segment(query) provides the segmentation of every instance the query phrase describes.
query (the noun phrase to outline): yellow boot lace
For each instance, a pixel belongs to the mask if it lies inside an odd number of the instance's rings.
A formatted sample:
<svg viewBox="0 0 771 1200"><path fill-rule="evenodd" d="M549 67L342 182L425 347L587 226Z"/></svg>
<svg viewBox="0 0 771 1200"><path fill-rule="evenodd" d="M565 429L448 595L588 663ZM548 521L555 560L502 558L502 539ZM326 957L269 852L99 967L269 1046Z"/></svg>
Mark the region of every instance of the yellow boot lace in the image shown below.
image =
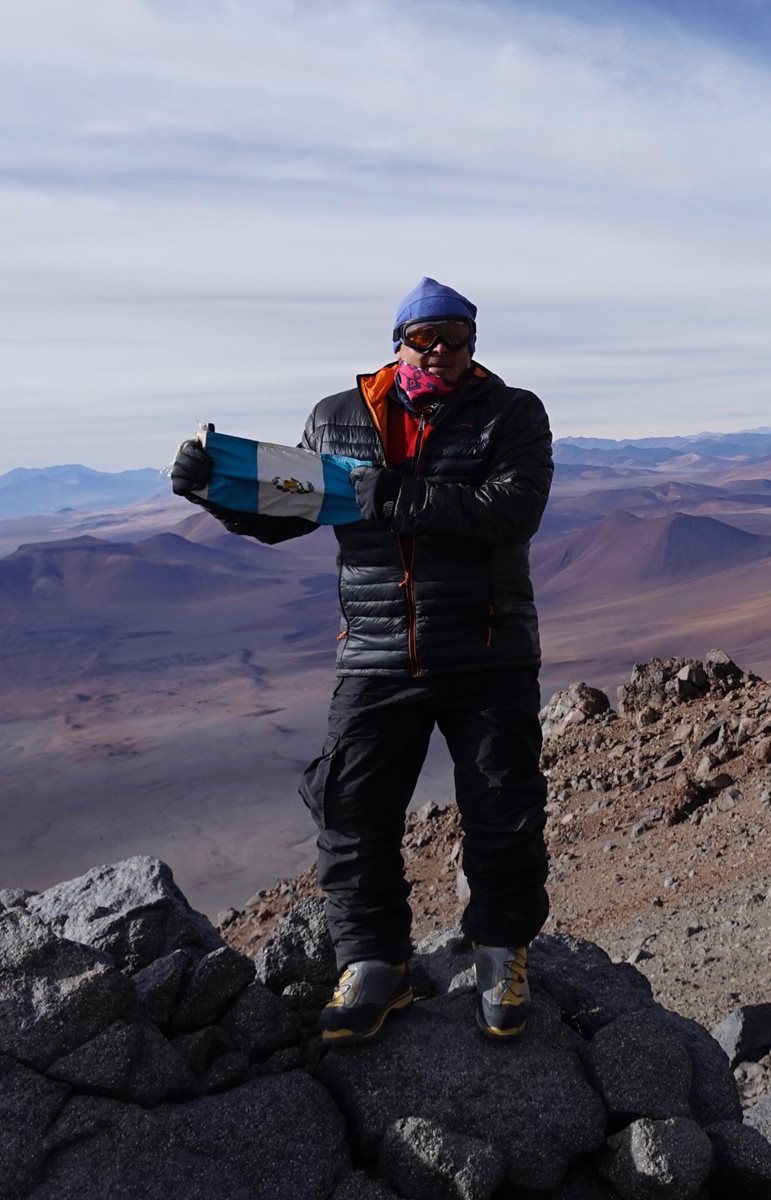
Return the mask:
<svg viewBox="0 0 771 1200"><path fill-rule="evenodd" d="M527 974L527 947L517 947L513 958L505 961L505 968L510 978L498 985L501 989L498 1002L503 1005L518 1005L524 1003L528 998L529 994Z"/></svg>
<svg viewBox="0 0 771 1200"><path fill-rule="evenodd" d="M327 1004L328 1008L344 1007L347 995L350 990L353 972L349 968L345 968L341 975L331 998Z"/></svg>

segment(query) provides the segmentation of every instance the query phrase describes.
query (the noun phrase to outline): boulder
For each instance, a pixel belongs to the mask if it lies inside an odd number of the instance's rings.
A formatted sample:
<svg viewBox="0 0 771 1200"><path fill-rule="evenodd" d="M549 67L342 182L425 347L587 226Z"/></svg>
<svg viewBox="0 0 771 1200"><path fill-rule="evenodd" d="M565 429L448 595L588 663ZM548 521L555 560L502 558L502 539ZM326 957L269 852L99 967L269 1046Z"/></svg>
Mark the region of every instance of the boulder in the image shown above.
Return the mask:
<svg viewBox="0 0 771 1200"><path fill-rule="evenodd" d="M689 1101L693 1117L703 1126L718 1121L742 1121L741 1103L737 1086L724 1051L703 1027L694 1021L656 1005L655 1015L665 1028L676 1035L689 1054L693 1073Z"/></svg>
<svg viewBox="0 0 771 1200"><path fill-rule="evenodd" d="M7 1056L0 1056L0 1184L4 1200L23 1200L32 1186L42 1178L44 1160L46 1155L45 1136L48 1128L64 1105L70 1092L68 1086L50 1081Z"/></svg>
<svg viewBox="0 0 771 1200"><path fill-rule="evenodd" d="M414 987L418 994L429 996L443 994L475 987L471 944L459 929L431 932L417 943L409 965Z"/></svg>
<svg viewBox="0 0 771 1200"><path fill-rule="evenodd" d="M729 1064L732 1069L743 1061L756 1061L768 1052L771 1047L771 1002L762 1004L742 1006L732 1011L714 1030L712 1035L728 1056Z"/></svg>
<svg viewBox="0 0 771 1200"><path fill-rule="evenodd" d="M591 1167L578 1167L569 1171L562 1183L557 1189L532 1200L617 1200L619 1194L610 1190Z"/></svg>
<svg viewBox="0 0 771 1200"><path fill-rule="evenodd" d="M686 1118L676 1118L660 1121L642 1118L608 1139L606 1151L600 1162L600 1172L616 1190L623 1200L695 1200L708 1177L712 1166L713 1152L710 1137L693 1121Z"/></svg>
<svg viewBox="0 0 771 1200"><path fill-rule="evenodd" d="M146 1105L155 1105L166 1097L187 1098L196 1093L195 1080L187 1062L175 1047L151 1024L142 1025L123 1022L116 1022L91 1040L57 1061L48 1068L49 1075L78 1089Z"/></svg>
<svg viewBox="0 0 771 1200"><path fill-rule="evenodd" d="M765 1096L744 1112L744 1124L755 1129L771 1143L771 1096Z"/></svg>
<svg viewBox="0 0 771 1200"><path fill-rule="evenodd" d="M212 1094L225 1091L242 1083L249 1076L249 1058L239 1050L232 1050L226 1052L213 1060L198 1079L198 1089L201 1094Z"/></svg>
<svg viewBox="0 0 771 1200"><path fill-rule="evenodd" d="M86 946L58 937L44 924L21 908L11 908L0 913L0 1053L7 1053L38 1069L44 1069L99 1033L124 1013L135 997L132 986L104 955Z"/></svg>
<svg viewBox="0 0 771 1200"><path fill-rule="evenodd" d="M709 687L709 678L700 663L688 663L677 672L675 679L677 698L682 700L698 699L706 693Z"/></svg>
<svg viewBox="0 0 771 1200"><path fill-rule="evenodd" d="M324 1089L301 1071L250 1081L225 1093L200 1098L179 1106L164 1104L148 1110L130 1103L79 1096L69 1100L49 1135L50 1155L44 1181L32 1190L28 1200L82 1200L86 1197L112 1197L128 1200L209 1200L213 1197L244 1200L327 1200L350 1166L343 1119Z"/></svg>
<svg viewBox="0 0 771 1200"><path fill-rule="evenodd" d="M61 936L108 953L120 968L133 973L175 950L188 949L196 958L223 945L220 935L206 917L192 909L174 882L171 869L157 858L136 856L119 863L94 868L78 878L55 886L30 898L26 908Z"/></svg>
<svg viewBox="0 0 771 1200"><path fill-rule="evenodd" d="M263 1059L276 1050L296 1044L302 1036L302 1024L297 1014L282 1000L260 983L256 981L240 994L221 1022L221 1026L229 1036L235 1048L239 1049L251 1059Z"/></svg>
<svg viewBox="0 0 771 1200"><path fill-rule="evenodd" d="M529 969L531 981L546 991L573 1025L589 1036L621 1015L653 1006L651 987L647 979L629 963L614 964L601 948L590 942L567 935L552 935L540 934L531 944L529 954Z"/></svg>
<svg viewBox="0 0 771 1200"><path fill-rule="evenodd" d="M27 899L35 894L33 891L21 888L4 888L0 890L0 911L11 908L18 907L24 908Z"/></svg>
<svg viewBox="0 0 771 1200"><path fill-rule="evenodd" d="M330 984L315 984L301 981L289 984L282 990L281 997L290 1008L305 1018L317 1019L320 1012L330 998Z"/></svg>
<svg viewBox="0 0 771 1200"><path fill-rule="evenodd" d="M482 1140L449 1130L421 1117L407 1117L394 1122L386 1129L380 1151L381 1172L400 1194L418 1200L488 1200L504 1177L505 1165L501 1151Z"/></svg>
<svg viewBox="0 0 771 1200"><path fill-rule="evenodd" d="M603 1098L611 1116L630 1118L646 1116L652 1118L691 1117L689 1098L692 1081L692 1068L689 1054L675 1034L663 1027L656 1018L639 1012L620 1016L596 1033L584 1057L591 1080Z"/></svg>
<svg viewBox="0 0 771 1200"><path fill-rule="evenodd" d="M718 649L712 649L707 652L704 661L704 666L708 674L716 680L723 682L730 682L734 685L742 680L744 672L731 658L727 653Z"/></svg>
<svg viewBox="0 0 771 1200"><path fill-rule="evenodd" d="M345 1178L335 1190L330 1200L398 1200L397 1194L380 1181L372 1178L363 1171L356 1171Z"/></svg>
<svg viewBox="0 0 771 1200"><path fill-rule="evenodd" d="M335 984L339 975L332 943L327 926L324 901L317 897L310 897L300 901L292 907L285 918L259 951L255 959L257 978L273 991L280 993L290 983L301 981L329 984Z"/></svg>
<svg viewBox="0 0 771 1200"><path fill-rule="evenodd" d="M715 1148L717 1160L712 1194L723 1200L768 1200L771 1195L771 1145L756 1128L734 1122L718 1122L707 1127L707 1132Z"/></svg>
<svg viewBox="0 0 771 1200"><path fill-rule="evenodd" d="M456 994L419 1002L385 1026L379 1039L330 1051L319 1064L316 1076L325 1084L348 1119L350 1134L359 1153L373 1154L389 1126L405 1117L419 1117L497 1147L504 1156L508 1179L517 1186L546 1190L559 1185L573 1156L592 1152L602 1144L605 1127L605 1107L586 1079L571 1031L565 1027L555 1006L544 993L535 993L532 1013L525 1032L512 1043L493 1044L482 1038L475 1026L475 996Z"/></svg>
<svg viewBox="0 0 771 1200"><path fill-rule="evenodd" d="M171 1019L172 1030L179 1032L190 1032L208 1025L222 1015L231 1003L254 979L255 971L254 962L229 946L221 946L199 959L182 991L181 997Z"/></svg>
<svg viewBox="0 0 771 1200"><path fill-rule="evenodd" d="M173 1045L186 1061L196 1077L196 1091L202 1095L221 1091L238 1085L248 1077L250 1064L246 1054L234 1047L230 1036L220 1026L210 1026L192 1033L177 1035L173 1040ZM295 1062L293 1066L302 1065Z"/></svg>
<svg viewBox="0 0 771 1200"><path fill-rule="evenodd" d="M639 711L649 706L662 707L666 699L666 685L675 673L671 664L655 658L645 663L635 663L628 684L617 689L618 710L619 716L633 716ZM677 667L682 665L681 660L676 660Z"/></svg>
<svg viewBox="0 0 771 1200"><path fill-rule="evenodd" d="M656 659L634 665L628 684L617 689L619 716L633 716L650 706L662 709L665 705L703 697L709 689L710 679L699 661L675 658L666 660Z"/></svg>
<svg viewBox="0 0 771 1200"><path fill-rule="evenodd" d="M320 1057L321 1044L317 1041L316 1046L319 1054L306 1055L302 1047L298 1045L276 1050L255 1069L261 1074L274 1074L303 1067L312 1072Z"/></svg>
<svg viewBox="0 0 771 1200"><path fill-rule="evenodd" d="M131 976L136 992L138 1002L144 1015L163 1030L167 1028L184 980L189 971L193 960L188 951L177 950L151 963Z"/></svg>
<svg viewBox="0 0 771 1200"><path fill-rule="evenodd" d="M549 702L542 708L539 715L544 739L549 739L563 733L570 727L587 722L593 717L610 710L610 701L605 693L582 682L578 682L565 689L556 692Z"/></svg>
<svg viewBox="0 0 771 1200"><path fill-rule="evenodd" d="M192 1033L176 1035L173 1039L172 1045L183 1057L196 1075L202 1075L214 1060L233 1050L232 1040L220 1026L210 1026Z"/></svg>

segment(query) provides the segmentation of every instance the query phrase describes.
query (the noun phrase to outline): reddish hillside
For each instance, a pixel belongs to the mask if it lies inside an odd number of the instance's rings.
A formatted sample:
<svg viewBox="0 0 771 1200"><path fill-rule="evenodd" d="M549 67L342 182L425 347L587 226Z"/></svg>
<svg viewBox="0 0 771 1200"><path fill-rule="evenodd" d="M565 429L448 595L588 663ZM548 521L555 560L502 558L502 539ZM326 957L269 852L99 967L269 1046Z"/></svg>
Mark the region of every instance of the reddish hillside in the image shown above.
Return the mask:
<svg viewBox="0 0 771 1200"><path fill-rule="evenodd" d="M0 593L4 598L4 616L45 616L66 622L68 613L85 610L139 607L168 611L168 604L184 604L193 599L217 597L275 582L261 565L258 552L252 568L217 549L193 543L168 532L137 543L111 543L88 536L56 542L25 545L0 562Z"/></svg>
<svg viewBox="0 0 771 1200"><path fill-rule="evenodd" d="M532 563L539 596L570 590L576 597L616 594L641 585L656 586L720 572L771 556L771 537L751 534L708 517L694 517L676 513L662 518L644 519L625 512L616 512L587 528L552 542L533 546Z"/></svg>
<svg viewBox="0 0 771 1200"><path fill-rule="evenodd" d="M222 524L208 513L199 509L173 527L174 533L197 544L212 547L254 562L258 560L276 570L277 555L290 554L294 556L300 555L306 559L309 567L326 564L330 570L334 569L335 563L336 542L331 527L321 527L309 535L292 539L274 546L264 545L251 536L236 535L227 531Z"/></svg>

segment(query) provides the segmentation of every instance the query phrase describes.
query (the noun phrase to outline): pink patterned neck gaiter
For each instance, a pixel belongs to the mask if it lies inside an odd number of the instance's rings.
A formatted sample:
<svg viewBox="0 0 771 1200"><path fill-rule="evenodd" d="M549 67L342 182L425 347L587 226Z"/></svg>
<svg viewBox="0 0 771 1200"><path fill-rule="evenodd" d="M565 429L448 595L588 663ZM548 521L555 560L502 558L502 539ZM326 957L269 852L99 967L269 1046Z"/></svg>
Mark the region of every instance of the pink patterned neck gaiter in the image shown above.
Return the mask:
<svg viewBox="0 0 771 1200"><path fill-rule="evenodd" d="M423 399L439 399L453 391L455 384L450 382L419 367L400 361L395 376L397 383L409 401L419 401Z"/></svg>

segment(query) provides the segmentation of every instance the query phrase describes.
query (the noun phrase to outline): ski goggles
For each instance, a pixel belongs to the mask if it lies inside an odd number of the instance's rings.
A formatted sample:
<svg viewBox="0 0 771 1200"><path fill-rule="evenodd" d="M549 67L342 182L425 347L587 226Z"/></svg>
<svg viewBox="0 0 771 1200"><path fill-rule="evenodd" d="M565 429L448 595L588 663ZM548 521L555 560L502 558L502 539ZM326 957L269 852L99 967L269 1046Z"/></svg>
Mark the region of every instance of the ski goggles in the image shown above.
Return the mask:
<svg viewBox="0 0 771 1200"><path fill-rule="evenodd" d="M475 324L470 321L459 319L405 323L393 331L393 341L399 341L411 349L421 353L431 352L440 342L450 350L458 350L469 344L475 333Z"/></svg>

